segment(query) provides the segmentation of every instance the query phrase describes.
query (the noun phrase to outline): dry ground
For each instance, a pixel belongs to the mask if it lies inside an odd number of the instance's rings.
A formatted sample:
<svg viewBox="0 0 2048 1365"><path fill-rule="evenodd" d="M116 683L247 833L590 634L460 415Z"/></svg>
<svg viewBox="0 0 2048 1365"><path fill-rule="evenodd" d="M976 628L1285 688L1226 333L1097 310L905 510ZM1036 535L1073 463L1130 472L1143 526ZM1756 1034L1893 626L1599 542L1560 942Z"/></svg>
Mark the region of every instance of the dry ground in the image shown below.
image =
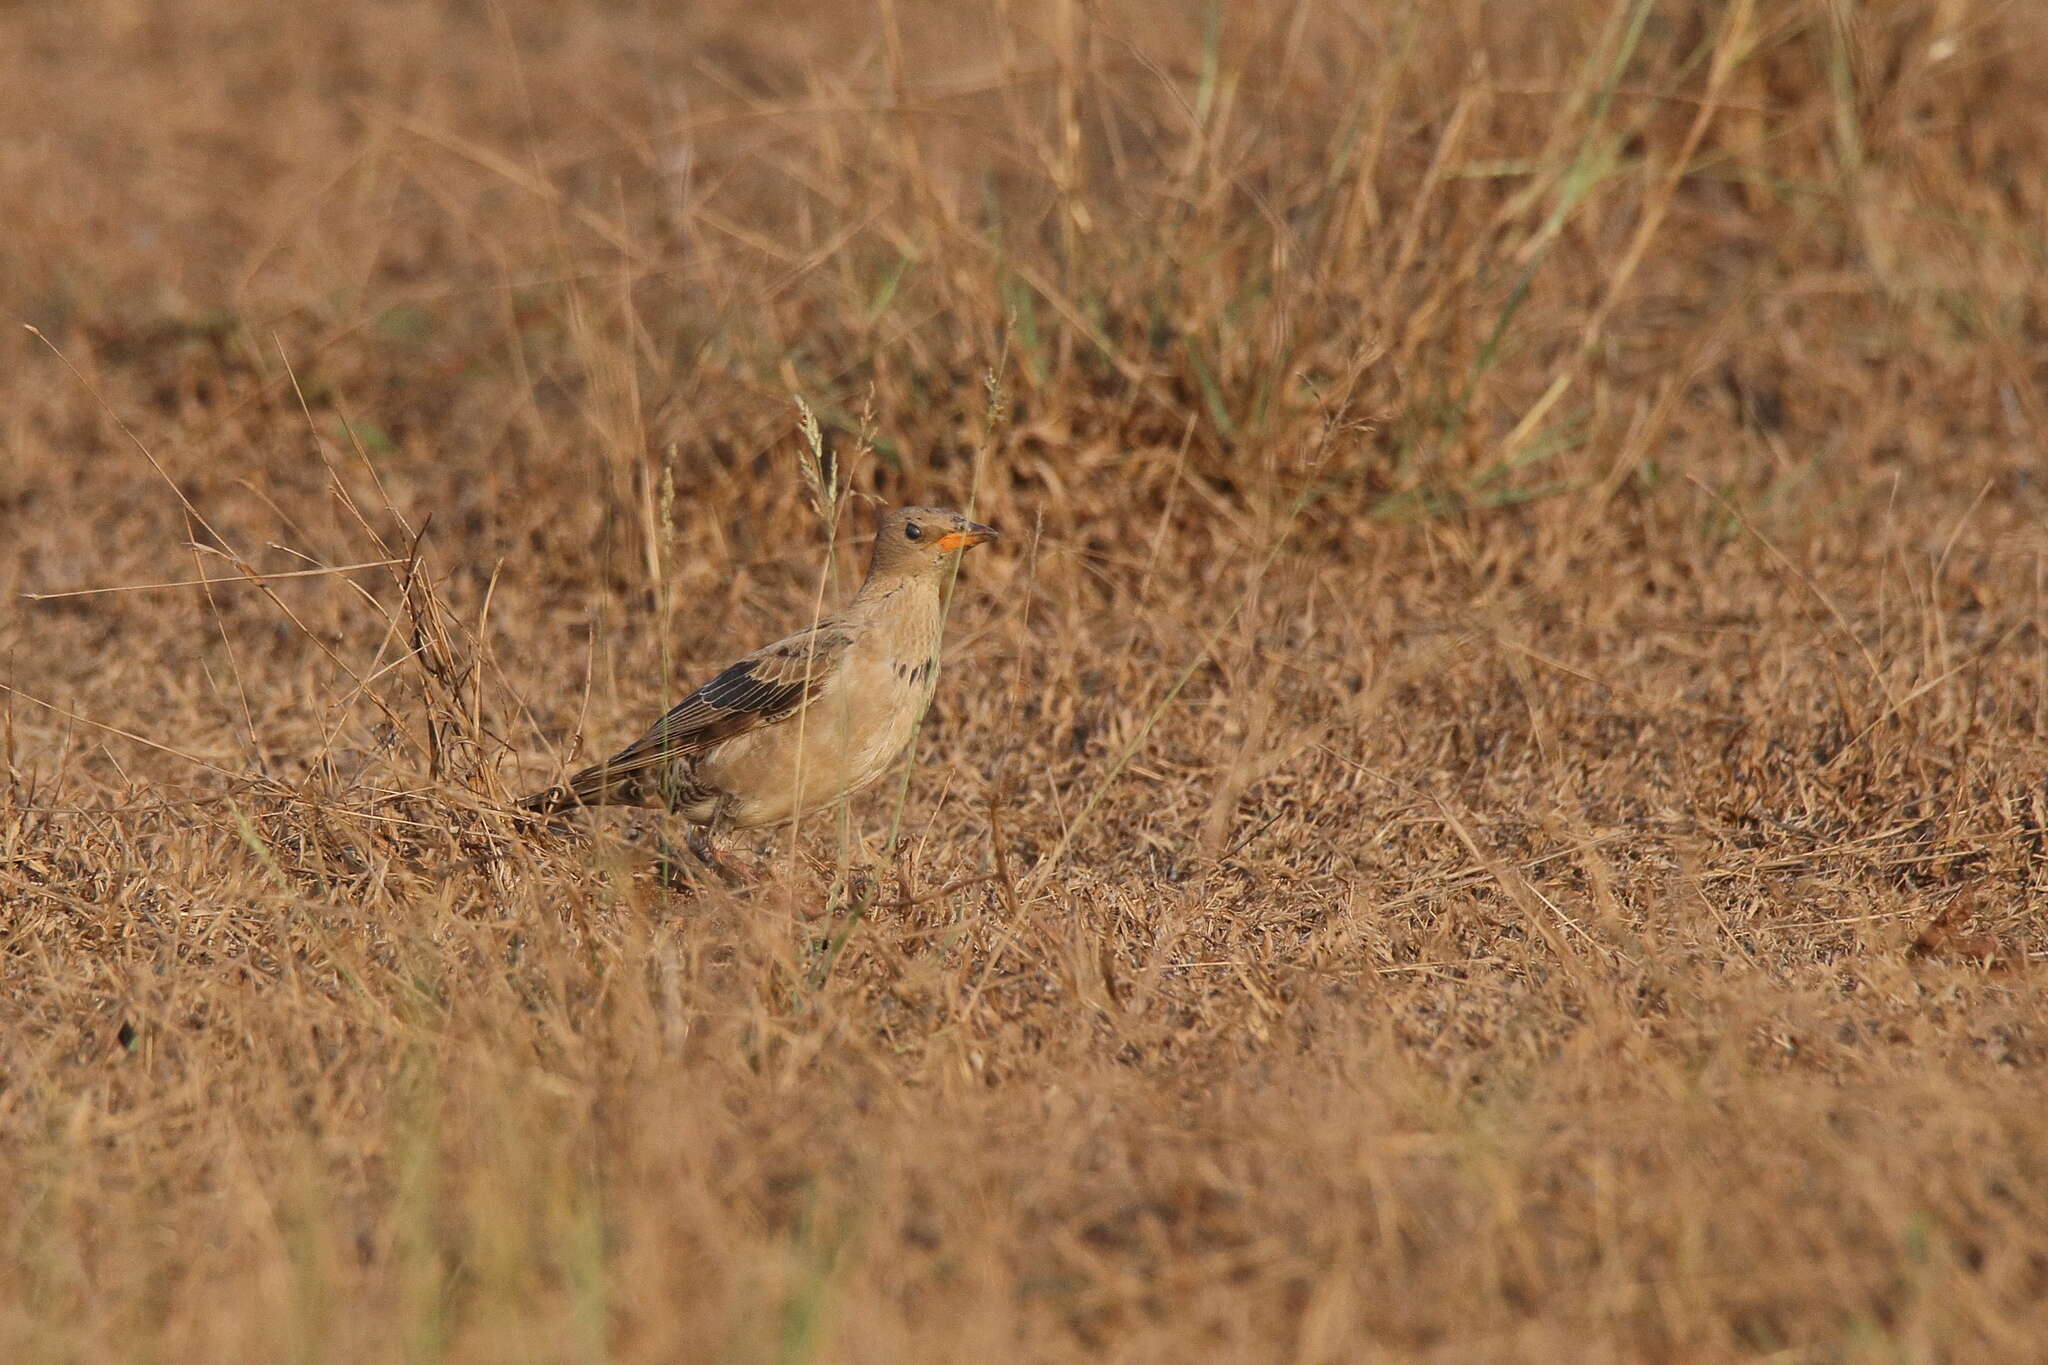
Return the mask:
<svg viewBox="0 0 2048 1365"><path fill-rule="evenodd" d="M50 3L0 11L0 301L17 331L0 372L0 1357L9 1361L2010 1360L2048 1355L2048 1012L2044 1012L2048 513L2048 9L2029 0L1665 0L694 4ZM742 894L664 888L644 822L612 817L522 839L502 803L632 734L708 667L801 621L857 571L872 498L966 505L1009 533L961 576L939 697L903 780L774 842L771 880ZM830 557L801 472L800 395L847 480Z"/></svg>

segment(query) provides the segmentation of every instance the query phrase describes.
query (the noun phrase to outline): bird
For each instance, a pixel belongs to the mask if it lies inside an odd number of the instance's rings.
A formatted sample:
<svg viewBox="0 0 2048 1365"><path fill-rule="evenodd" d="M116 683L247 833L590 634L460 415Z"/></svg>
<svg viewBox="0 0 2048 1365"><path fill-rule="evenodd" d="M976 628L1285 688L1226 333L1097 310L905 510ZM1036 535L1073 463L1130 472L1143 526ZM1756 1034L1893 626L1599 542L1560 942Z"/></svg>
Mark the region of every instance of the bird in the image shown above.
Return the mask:
<svg viewBox="0 0 2048 1365"><path fill-rule="evenodd" d="M997 539L999 532L943 507L909 506L888 511L879 521L866 577L850 602L807 627L745 655L694 690L625 749L518 803L524 812L547 817L577 807L620 805L666 808L689 823L688 845L699 860L730 878L733 871L718 851L717 842L730 832L781 824L858 791L881 777L909 742L936 686L943 619L942 593L947 571L966 549Z"/></svg>

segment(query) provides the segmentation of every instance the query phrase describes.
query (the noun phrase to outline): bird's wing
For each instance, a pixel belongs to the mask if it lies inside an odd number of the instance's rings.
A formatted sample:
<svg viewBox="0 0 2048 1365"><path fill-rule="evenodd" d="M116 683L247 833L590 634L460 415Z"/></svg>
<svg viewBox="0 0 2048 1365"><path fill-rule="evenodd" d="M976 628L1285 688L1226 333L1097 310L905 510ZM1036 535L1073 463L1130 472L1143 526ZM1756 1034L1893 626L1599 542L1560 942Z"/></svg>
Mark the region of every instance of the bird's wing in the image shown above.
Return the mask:
<svg viewBox="0 0 2048 1365"><path fill-rule="evenodd" d="M611 758L576 775L568 785L578 798L586 800L628 778L665 764L702 753L720 743L795 714L822 690L844 659L852 634L838 621L826 620L811 628L770 644L723 670L676 705L643 736Z"/></svg>

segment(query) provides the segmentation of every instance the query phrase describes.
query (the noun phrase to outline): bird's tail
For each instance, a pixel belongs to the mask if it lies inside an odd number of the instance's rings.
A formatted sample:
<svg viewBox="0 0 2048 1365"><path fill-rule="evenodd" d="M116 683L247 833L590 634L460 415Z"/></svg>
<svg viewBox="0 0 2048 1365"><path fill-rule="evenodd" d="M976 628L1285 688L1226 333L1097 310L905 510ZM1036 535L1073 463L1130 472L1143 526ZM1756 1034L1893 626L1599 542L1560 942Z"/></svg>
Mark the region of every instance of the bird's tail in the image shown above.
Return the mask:
<svg viewBox="0 0 2048 1365"><path fill-rule="evenodd" d="M565 782L529 796L518 803L519 809L539 815L553 815L572 808L619 803L632 803L637 795L629 773L623 774L609 760L578 771Z"/></svg>
<svg viewBox="0 0 2048 1365"><path fill-rule="evenodd" d="M539 815L552 815L583 804L571 786L564 785L552 787L529 796L517 803L517 809Z"/></svg>

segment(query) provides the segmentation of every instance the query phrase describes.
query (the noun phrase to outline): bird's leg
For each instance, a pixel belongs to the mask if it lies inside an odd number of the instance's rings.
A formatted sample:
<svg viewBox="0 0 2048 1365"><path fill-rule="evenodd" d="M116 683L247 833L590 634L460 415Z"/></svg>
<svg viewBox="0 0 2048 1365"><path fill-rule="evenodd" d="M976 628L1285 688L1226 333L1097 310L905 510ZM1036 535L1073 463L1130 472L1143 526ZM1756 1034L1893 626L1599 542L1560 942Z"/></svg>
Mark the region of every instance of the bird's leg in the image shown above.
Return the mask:
<svg viewBox="0 0 2048 1365"><path fill-rule="evenodd" d="M689 850L703 866L726 875L727 869L711 838L702 827L691 825L685 835L685 843Z"/></svg>
<svg viewBox="0 0 2048 1365"><path fill-rule="evenodd" d="M716 841L732 830L734 813L729 798L720 801L714 809L711 820L701 827L692 826L684 838L689 849L706 866L715 872L730 885L740 885L759 876L759 869L744 869L718 851Z"/></svg>
<svg viewBox="0 0 2048 1365"><path fill-rule="evenodd" d="M701 887L705 871L712 873L727 886L743 884L743 876L730 860L720 854L711 839L700 826L688 826L683 839L687 854L673 845L666 836L656 833L654 841L659 857L656 867L657 882L667 889L676 891Z"/></svg>
<svg viewBox="0 0 2048 1365"><path fill-rule="evenodd" d="M653 842L659 856L655 869L656 883L667 890L678 891L692 888L697 884L698 876L683 852L675 848L663 834L656 830Z"/></svg>

